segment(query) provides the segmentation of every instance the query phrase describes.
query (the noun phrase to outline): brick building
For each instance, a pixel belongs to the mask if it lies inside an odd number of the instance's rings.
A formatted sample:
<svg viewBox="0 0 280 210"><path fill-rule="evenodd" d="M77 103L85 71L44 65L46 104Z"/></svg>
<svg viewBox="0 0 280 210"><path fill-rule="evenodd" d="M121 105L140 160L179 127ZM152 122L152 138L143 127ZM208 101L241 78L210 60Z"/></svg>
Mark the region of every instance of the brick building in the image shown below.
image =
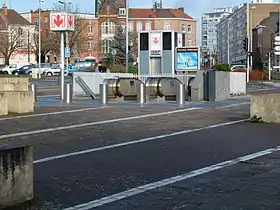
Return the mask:
<svg viewBox="0 0 280 210"><path fill-rule="evenodd" d="M7 8L6 4L4 4L0 10L0 65L8 64L21 63L34 63L36 58L33 52L33 43L32 34L35 33L35 27L31 24L18 13L16 11Z"/></svg>
<svg viewBox="0 0 280 210"><path fill-rule="evenodd" d="M79 26L79 34L76 42L72 44L71 49L73 58L78 61L87 60L101 60L107 53L111 52L111 47L117 28L121 25L125 31L126 25L126 4L125 0L99 0L96 4L96 9L95 14L90 14L76 13L76 19L80 22L75 26ZM134 41L133 45L137 48L137 35L139 31L146 30L181 30L187 32L186 41L186 46L196 46L196 20L185 13L183 8L173 9L162 8L162 4L154 4L153 8L142 9L138 8L133 8L129 9L129 28L130 34L134 35ZM41 11L42 37L42 46L43 43L49 35L49 19L50 11L46 10L47 11ZM33 24L38 25L38 10L26 13L22 13L23 18L24 17ZM49 51L46 61L52 62L54 60L58 61L59 53L53 51Z"/></svg>

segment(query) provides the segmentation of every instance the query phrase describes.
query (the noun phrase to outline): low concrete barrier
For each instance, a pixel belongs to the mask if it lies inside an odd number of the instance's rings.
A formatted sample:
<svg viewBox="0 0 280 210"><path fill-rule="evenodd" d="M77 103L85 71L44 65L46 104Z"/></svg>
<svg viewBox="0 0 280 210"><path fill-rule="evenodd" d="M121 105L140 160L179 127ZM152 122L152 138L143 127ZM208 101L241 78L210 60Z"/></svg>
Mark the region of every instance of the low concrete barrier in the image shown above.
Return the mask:
<svg viewBox="0 0 280 210"><path fill-rule="evenodd" d="M24 147L14 148L0 148L0 209L7 207L16 205L33 199L33 148L28 146Z"/></svg>
<svg viewBox="0 0 280 210"><path fill-rule="evenodd" d="M0 93L0 116L3 115L7 115L8 113L8 105L7 100L4 93Z"/></svg>
<svg viewBox="0 0 280 210"><path fill-rule="evenodd" d="M29 78L15 77L0 77L0 91L28 91L29 82Z"/></svg>
<svg viewBox="0 0 280 210"><path fill-rule="evenodd" d="M34 100L32 91L5 91L1 93L3 93L5 98L7 99L8 107L8 112L17 113L27 113L34 112Z"/></svg>
<svg viewBox="0 0 280 210"><path fill-rule="evenodd" d="M267 95L253 95L251 99L250 114L251 118L259 119L260 121L272 123L280 123L280 94L271 94Z"/></svg>

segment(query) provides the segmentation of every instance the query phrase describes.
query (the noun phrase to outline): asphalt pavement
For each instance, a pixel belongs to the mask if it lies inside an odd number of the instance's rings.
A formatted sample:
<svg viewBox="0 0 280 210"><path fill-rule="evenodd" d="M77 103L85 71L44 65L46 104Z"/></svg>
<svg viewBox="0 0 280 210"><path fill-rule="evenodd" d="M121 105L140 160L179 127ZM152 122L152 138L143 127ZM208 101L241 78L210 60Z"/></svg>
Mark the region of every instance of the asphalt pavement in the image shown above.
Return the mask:
<svg viewBox="0 0 280 210"><path fill-rule="evenodd" d="M36 113L19 117L13 116L0 118L0 145L32 145L34 149L34 189L35 197L32 202L13 208L18 209L95 209L113 210L124 209L128 210L181 209L279 209L279 183L278 179L280 162L278 150L280 129L278 124L258 124L249 122L249 96L221 102L207 103L189 103L184 107L159 105L155 106L118 105L110 104L106 107L94 106L41 106L36 107ZM42 95L50 95L50 90L42 90Z"/></svg>

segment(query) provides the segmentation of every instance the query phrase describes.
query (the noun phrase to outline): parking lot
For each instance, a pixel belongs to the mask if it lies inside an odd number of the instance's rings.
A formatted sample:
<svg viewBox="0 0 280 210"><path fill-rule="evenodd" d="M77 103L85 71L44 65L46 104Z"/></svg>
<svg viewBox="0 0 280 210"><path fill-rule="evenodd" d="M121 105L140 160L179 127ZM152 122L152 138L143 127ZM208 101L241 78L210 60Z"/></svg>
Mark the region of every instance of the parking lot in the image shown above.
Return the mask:
<svg viewBox="0 0 280 210"><path fill-rule="evenodd" d="M29 115L0 117L0 146L9 145L32 145L34 149L34 187L35 199L30 203L13 208L16 209L68 209L78 210L95 208L108 210L123 209L154 209L260 209L279 209L279 147L279 125L271 124L259 124L249 122L249 108L250 96L234 97L224 101L209 103L199 103L191 102L182 107L169 103L148 104L141 107L137 104L123 103L110 103L104 107L91 100L81 101L68 105L59 102L59 86L56 79L48 79L37 83L39 96L35 113ZM278 92L278 89L267 89L262 92ZM255 91L251 93L259 95L260 91Z"/></svg>

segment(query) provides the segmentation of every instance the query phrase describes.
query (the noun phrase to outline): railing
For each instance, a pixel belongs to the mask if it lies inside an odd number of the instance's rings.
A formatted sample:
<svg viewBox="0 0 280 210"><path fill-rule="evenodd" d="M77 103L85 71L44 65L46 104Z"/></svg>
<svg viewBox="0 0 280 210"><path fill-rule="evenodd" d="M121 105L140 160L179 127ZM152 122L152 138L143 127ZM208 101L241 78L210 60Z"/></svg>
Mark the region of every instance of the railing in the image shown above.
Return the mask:
<svg viewBox="0 0 280 210"><path fill-rule="evenodd" d="M97 98L95 94L92 92L90 87L86 84L82 78L78 76L78 77L75 78L76 83L81 87L84 92L85 93L93 99L96 99Z"/></svg>

